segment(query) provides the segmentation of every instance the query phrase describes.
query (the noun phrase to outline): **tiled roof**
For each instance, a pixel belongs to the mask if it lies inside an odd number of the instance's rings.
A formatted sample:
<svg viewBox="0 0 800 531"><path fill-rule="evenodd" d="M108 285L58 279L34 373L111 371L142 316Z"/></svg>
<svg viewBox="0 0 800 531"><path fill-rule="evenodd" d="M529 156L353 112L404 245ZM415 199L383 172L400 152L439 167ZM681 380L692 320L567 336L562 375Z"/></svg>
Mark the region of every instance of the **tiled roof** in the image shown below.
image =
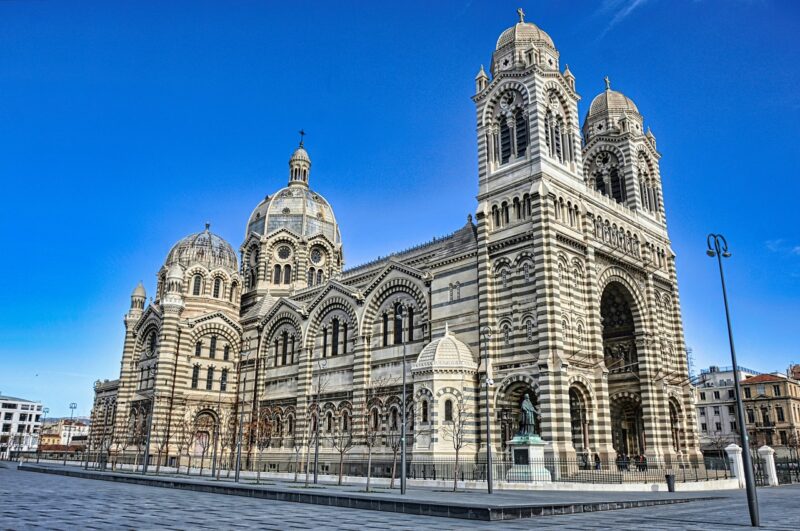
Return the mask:
<svg viewBox="0 0 800 531"><path fill-rule="evenodd" d="M753 384L769 382L781 382L787 379L774 375L770 374L762 374L760 375L754 376L746 379L741 382L741 384Z"/></svg>

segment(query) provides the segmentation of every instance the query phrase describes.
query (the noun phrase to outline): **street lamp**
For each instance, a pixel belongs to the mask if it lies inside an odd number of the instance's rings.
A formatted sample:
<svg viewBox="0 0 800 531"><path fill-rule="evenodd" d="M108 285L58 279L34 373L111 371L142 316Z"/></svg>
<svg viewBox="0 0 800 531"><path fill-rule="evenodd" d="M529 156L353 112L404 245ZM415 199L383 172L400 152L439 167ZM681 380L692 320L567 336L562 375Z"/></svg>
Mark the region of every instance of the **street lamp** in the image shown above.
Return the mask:
<svg viewBox="0 0 800 531"><path fill-rule="evenodd" d="M728 250L727 240L720 234L709 234L707 238L707 256L718 258L718 263L722 289L731 354L737 410L737 418L740 428L743 462L748 504L752 527L759 527L759 515L757 497L749 448L749 444L739 380L739 371L735 352L732 328L727 297L722 258L728 258L732 255Z"/></svg>
<svg viewBox="0 0 800 531"><path fill-rule="evenodd" d="M69 446L71 442L72 428L72 422L74 411L77 407L76 403L73 402L69 404L70 411L71 409L70 422L68 432L67 444L64 452L63 461L63 466L66 466L67 457L67 453Z"/></svg>
<svg viewBox="0 0 800 531"><path fill-rule="evenodd" d="M406 462L407 417L406 406L406 342L403 334L405 326L405 316L402 305L398 305L396 310L400 320L400 330L399 337L402 344L402 379L401 402L402 413L401 420L401 474L400 478L401 496L406 494L407 465Z"/></svg>
<svg viewBox="0 0 800 531"><path fill-rule="evenodd" d="M318 367L318 381L316 403L316 410L315 441L314 468L313 484L317 484L318 480L318 466L319 444L319 434L321 419L321 403L320 405L322 382L321 384L322 371L327 365L327 359L321 358L317 361Z"/></svg>
<svg viewBox="0 0 800 531"><path fill-rule="evenodd" d="M43 415L43 419L39 429L39 438L37 446L37 464L39 463L41 451L43 431L45 426L47 415L49 412L49 408L46 407L42 409Z"/></svg>
<svg viewBox="0 0 800 531"><path fill-rule="evenodd" d="M487 489L489 494L493 494L493 471L491 443L490 404L489 405L490 395L489 388L493 383L489 371L489 358L488 343L491 337L491 327L485 326L482 330L482 334L484 338L484 360L485 382L485 404L486 426L486 446L487 468Z"/></svg>
<svg viewBox="0 0 800 531"><path fill-rule="evenodd" d="M152 368L153 376L153 386L154 386L150 403L150 409L148 421L148 426L145 445L143 461L142 472L143 476L147 473L150 457L150 449L152 430L153 418L155 413L156 399L156 392L155 385L157 381L157 376L158 362L154 363Z"/></svg>
<svg viewBox="0 0 800 531"><path fill-rule="evenodd" d="M242 398L239 405L240 410L239 427L239 431L237 439L237 454L236 461L235 482L239 483L241 464L241 449L243 434L244 404L244 398L246 391L247 377L247 373L245 373L243 383L241 389L241 396ZM249 362L249 355L248 360ZM240 372L241 374L241 367Z"/></svg>

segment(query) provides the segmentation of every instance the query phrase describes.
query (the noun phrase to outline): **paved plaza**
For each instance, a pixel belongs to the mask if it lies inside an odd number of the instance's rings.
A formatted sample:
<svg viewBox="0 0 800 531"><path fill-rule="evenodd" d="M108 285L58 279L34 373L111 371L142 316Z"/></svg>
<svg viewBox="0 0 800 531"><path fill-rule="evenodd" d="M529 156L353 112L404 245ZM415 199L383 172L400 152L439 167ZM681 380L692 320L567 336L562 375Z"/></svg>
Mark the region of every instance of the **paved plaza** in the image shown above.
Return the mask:
<svg viewBox="0 0 800 531"><path fill-rule="evenodd" d="M232 529L438 529L574 529L664 529L721 530L746 528L749 521L744 492L713 493L721 499L664 506L537 518L504 522L480 522L321 506L117 483L19 471L11 463L0 463L0 529ZM800 528L800 514L795 510L800 491L799 485L759 490L763 529L784 530ZM533 498L540 493L529 493Z"/></svg>

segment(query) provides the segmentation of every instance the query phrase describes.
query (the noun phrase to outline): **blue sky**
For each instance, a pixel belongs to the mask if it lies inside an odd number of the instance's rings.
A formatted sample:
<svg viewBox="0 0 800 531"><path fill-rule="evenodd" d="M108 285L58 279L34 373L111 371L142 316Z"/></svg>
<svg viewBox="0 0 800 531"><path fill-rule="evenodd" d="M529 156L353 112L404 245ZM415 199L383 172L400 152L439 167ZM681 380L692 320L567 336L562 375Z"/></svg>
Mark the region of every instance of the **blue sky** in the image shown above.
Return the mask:
<svg viewBox="0 0 800 531"><path fill-rule="evenodd" d="M68 402L77 401L79 414L89 413L94 379L117 378L130 292L140 279L152 295L157 271L173 243L207 222L238 249L249 213L259 200L285 184L288 159L303 127L312 161L311 183L335 208L350 266L458 229L476 206L476 140L472 94L479 65L488 63L498 35L515 22L517 6L551 36L576 77L581 116L608 74L614 88L633 98L657 137L670 232L677 255L686 335L698 366L730 364L716 265L704 255L706 233L719 230L729 238L733 254L727 269L740 364L764 371L781 370L800 357L797 349L800 291L800 233L794 214L798 185L800 3L791 1L681 1L654 0L470 2L72 2L0 1L0 171L4 192L0 229L5 259L0 261L0 392L41 400L56 414L68 414Z"/></svg>

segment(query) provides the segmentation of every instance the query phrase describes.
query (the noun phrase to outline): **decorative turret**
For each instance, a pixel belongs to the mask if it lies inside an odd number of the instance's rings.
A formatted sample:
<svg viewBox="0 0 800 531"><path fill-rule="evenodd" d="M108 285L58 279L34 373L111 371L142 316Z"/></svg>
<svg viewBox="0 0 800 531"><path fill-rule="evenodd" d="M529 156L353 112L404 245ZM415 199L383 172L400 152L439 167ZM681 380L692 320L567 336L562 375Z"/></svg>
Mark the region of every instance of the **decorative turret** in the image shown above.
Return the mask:
<svg viewBox="0 0 800 531"><path fill-rule="evenodd" d="M305 133L301 128L300 134L301 138L299 145L292 155L289 162L290 169L289 186L300 185L308 186L308 182L311 163L310 158L307 152L304 148L304 142L303 140Z"/></svg>
<svg viewBox="0 0 800 531"><path fill-rule="evenodd" d="M489 78L484 69L484 65L481 65L480 70L475 79L476 87L476 93L479 93L485 89L489 82Z"/></svg>
<svg viewBox="0 0 800 531"><path fill-rule="evenodd" d="M131 310L137 310L142 311L146 300L146 292L141 281L140 281L132 293L131 298Z"/></svg>

